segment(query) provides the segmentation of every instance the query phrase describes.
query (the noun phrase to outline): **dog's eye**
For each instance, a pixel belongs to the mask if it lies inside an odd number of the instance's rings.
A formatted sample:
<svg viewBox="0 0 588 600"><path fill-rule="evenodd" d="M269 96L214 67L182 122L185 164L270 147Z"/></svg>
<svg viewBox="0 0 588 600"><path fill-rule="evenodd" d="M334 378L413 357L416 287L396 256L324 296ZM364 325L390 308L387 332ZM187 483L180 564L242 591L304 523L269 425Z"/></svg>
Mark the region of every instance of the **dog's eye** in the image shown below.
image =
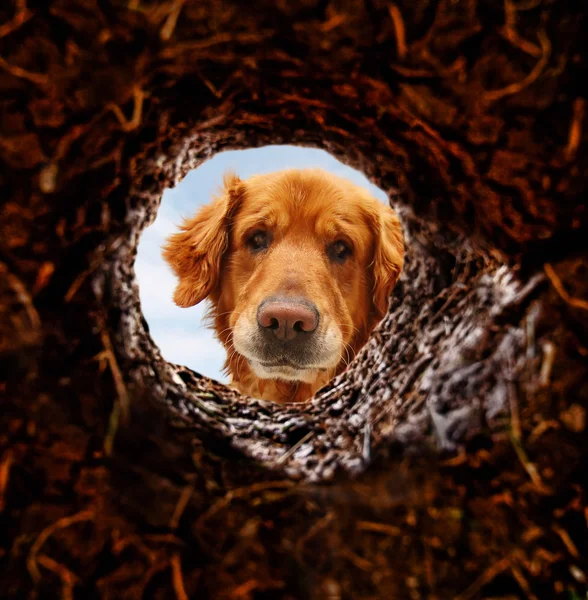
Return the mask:
<svg viewBox="0 0 588 600"><path fill-rule="evenodd" d="M342 241L337 241L328 246L328 256L333 262L342 263L351 255L351 249L348 244Z"/></svg>
<svg viewBox="0 0 588 600"><path fill-rule="evenodd" d="M269 237L267 232L261 231L255 231L248 239L247 244L250 250L256 252L265 249L269 246Z"/></svg>

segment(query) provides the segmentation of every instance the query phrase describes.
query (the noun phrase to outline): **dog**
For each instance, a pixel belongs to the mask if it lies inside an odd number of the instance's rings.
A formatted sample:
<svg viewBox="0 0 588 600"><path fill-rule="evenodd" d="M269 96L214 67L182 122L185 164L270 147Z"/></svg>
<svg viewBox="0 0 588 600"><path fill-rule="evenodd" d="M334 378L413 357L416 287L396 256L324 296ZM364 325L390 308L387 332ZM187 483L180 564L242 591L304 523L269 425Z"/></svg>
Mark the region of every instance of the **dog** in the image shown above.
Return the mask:
<svg viewBox="0 0 588 600"><path fill-rule="evenodd" d="M209 316L219 339L227 351L225 369L230 378L230 385L245 395L281 403L306 401L330 380L345 369L387 312L391 293L402 271L404 258L404 239L399 218L391 207L380 202L364 189L344 179L319 169L291 169L241 179L233 173L225 174L222 192L192 218L185 219L178 232L169 237L162 249L162 255L179 279L172 299L179 307L192 307L207 298L210 303Z"/></svg>

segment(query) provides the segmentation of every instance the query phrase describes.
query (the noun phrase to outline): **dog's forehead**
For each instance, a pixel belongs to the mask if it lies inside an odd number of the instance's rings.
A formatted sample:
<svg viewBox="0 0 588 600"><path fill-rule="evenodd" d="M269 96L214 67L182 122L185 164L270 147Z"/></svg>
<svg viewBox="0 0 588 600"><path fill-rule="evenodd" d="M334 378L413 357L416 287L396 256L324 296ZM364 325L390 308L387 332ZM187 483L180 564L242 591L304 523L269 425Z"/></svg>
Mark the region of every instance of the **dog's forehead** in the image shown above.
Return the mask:
<svg viewBox="0 0 588 600"><path fill-rule="evenodd" d="M246 229L253 221L263 222L272 227L288 228L299 225L308 229L321 230L347 226L361 227L365 224L366 208L366 200L357 187L343 180L322 179L318 177L290 177L282 175L281 177L258 177L246 182L245 193L238 219Z"/></svg>

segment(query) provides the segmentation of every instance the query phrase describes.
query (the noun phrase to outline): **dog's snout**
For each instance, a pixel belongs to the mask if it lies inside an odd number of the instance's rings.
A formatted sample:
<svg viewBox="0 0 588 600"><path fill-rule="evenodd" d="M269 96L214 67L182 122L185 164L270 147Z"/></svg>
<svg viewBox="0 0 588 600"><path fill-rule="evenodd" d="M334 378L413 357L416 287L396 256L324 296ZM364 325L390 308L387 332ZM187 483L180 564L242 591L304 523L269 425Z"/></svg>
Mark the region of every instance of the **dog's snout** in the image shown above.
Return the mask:
<svg viewBox="0 0 588 600"><path fill-rule="evenodd" d="M313 304L302 298L273 299L269 298L260 304L257 314L258 325L265 330L271 330L278 339L284 341L289 341L303 333L311 333L317 329L319 317L318 310Z"/></svg>

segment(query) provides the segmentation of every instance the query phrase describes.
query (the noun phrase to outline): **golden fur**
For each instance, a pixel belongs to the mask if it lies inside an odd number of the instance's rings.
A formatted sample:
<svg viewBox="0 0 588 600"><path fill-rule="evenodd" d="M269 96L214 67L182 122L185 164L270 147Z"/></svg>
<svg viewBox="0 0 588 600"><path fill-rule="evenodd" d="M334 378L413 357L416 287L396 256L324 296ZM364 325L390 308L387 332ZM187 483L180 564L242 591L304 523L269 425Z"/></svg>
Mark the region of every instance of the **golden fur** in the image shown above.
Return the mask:
<svg viewBox="0 0 588 600"><path fill-rule="evenodd" d="M398 217L390 207L379 202L365 190L346 180L318 169L284 171L255 176L243 181L233 174L226 174L222 193L190 219L185 220L179 231L167 240L162 254L179 278L173 299L178 306L190 307L208 298L211 305L210 313L217 336L227 350L226 369L235 388L246 395L281 402L305 401L335 375L342 371L367 340L372 330L386 313L390 294L402 270L404 253L403 235ZM274 352L271 343L261 336L258 311L263 300L275 296L301 299L312 304L320 316L317 329L305 342L297 342L296 363L304 363L301 368L282 365L265 367L261 355L288 356L288 346L282 342Z"/></svg>

